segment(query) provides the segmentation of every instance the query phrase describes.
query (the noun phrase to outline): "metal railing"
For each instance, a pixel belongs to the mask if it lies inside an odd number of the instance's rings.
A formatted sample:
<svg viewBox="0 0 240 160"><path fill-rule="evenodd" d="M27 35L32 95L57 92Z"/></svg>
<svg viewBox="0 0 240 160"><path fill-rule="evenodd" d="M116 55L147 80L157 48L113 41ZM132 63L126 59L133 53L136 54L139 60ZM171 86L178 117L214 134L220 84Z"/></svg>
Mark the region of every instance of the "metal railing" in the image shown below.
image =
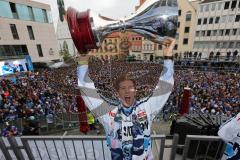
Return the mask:
<svg viewBox="0 0 240 160"><path fill-rule="evenodd" d="M53 123L48 123L47 120L46 116L40 116L36 117L36 121L40 122L39 123L40 129L40 134L47 134L50 132L56 132L69 129L74 129L79 128L79 124L78 115L77 113L59 113L53 115ZM26 119L22 118L16 118L18 119L8 121L10 125L16 126L18 130L18 132L22 133L24 126L24 122L27 121ZM0 123L0 130L4 129L6 126L4 123Z"/></svg>
<svg viewBox="0 0 240 160"><path fill-rule="evenodd" d="M111 160L111 154L106 144L105 136L24 136L22 137L0 138L0 146L1 150L0 154L2 154L0 159L13 160L11 159L24 160L28 159L33 160L37 159L44 160L51 159L84 160L86 159L91 160ZM177 144L179 139L178 135L171 136L159 135L152 135L152 147L154 159L165 160L173 160L204 159L215 159L213 160L220 159L223 154L226 145L223 142L219 137L211 136L188 135L184 145ZM180 152L177 150L183 150ZM194 150L194 153L191 151Z"/></svg>

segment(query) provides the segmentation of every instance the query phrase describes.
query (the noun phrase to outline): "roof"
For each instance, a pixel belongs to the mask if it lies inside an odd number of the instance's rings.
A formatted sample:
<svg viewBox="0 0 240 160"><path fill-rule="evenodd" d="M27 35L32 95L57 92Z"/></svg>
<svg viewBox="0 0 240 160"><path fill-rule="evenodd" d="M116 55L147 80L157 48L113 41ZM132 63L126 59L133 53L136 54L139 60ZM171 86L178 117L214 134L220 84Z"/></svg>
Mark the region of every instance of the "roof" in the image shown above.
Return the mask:
<svg viewBox="0 0 240 160"><path fill-rule="evenodd" d="M201 3L203 4L204 3L209 3L214 2L221 1L223 0L205 0Z"/></svg>

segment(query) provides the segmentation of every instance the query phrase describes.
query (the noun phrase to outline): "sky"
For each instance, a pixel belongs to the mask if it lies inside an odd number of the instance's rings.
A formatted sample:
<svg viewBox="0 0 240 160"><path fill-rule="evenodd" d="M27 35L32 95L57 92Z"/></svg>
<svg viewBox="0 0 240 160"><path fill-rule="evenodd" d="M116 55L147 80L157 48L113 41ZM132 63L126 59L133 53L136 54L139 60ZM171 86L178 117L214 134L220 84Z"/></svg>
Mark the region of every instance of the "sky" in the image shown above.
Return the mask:
<svg viewBox="0 0 240 160"><path fill-rule="evenodd" d="M139 4L139 0L64 0L65 5L65 9L66 9L71 6L71 7L75 8L80 11L84 11L88 9L90 9L97 13L101 13L100 14L110 18L114 18L115 19L130 15L130 14L134 12L134 10L135 6ZM52 13L55 29L56 29L57 22L59 18L58 17L58 11L57 0L32 0L48 4L51 6Z"/></svg>

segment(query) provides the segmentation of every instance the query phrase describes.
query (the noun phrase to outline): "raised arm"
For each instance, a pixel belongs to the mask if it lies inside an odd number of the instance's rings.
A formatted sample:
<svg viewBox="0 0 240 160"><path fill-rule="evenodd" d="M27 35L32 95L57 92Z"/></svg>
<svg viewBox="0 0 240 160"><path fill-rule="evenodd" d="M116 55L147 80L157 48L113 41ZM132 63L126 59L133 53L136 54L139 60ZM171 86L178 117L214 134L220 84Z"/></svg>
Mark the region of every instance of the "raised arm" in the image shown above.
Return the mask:
<svg viewBox="0 0 240 160"><path fill-rule="evenodd" d="M77 72L78 78L78 85L81 89L81 94L84 100L84 101L89 109L94 115L97 118L101 121L101 118L114 108L104 102L97 92L96 88L95 88L94 84L88 75L88 67L87 65L83 65L79 67L78 68Z"/></svg>
<svg viewBox="0 0 240 160"><path fill-rule="evenodd" d="M152 96L147 102L145 107L149 115L151 115L152 120L158 112L162 109L167 100L170 95L173 88L174 83L173 74L174 73L172 55L172 51L174 47L175 43L175 40L173 39L167 39L167 40L164 45L164 51L163 49L164 54L164 58L165 58L163 67L164 67L158 83L154 91Z"/></svg>
<svg viewBox="0 0 240 160"><path fill-rule="evenodd" d="M238 115L232 118L223 124L221 126L218 132L218 135L226 142L234 141L232 140L235 138L240 138L240 112Z"/></svg>

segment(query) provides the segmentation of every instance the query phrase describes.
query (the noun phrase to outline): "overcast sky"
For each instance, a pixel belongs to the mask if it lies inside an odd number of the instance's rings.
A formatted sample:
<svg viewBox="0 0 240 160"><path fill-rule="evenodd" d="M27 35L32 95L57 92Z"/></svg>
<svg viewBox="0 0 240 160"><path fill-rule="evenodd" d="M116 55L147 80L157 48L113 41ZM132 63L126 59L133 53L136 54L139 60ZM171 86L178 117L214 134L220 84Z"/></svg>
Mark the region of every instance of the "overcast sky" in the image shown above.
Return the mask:
<svg viewBox="0 0 240 160"><path fill-rule="evenodd" d="M90 9L105 16L113 18L119 18L130 15L133 11L134 13L134 7L139 4L139 0L64 0L65 6L66 9L71 6L79 10L80 11L84 11L88 9ZM52 13L55 26L56 29L56 24L58 20L58 13L57 0L33 0L36 1L48 4L51 6Z"/></svg>

